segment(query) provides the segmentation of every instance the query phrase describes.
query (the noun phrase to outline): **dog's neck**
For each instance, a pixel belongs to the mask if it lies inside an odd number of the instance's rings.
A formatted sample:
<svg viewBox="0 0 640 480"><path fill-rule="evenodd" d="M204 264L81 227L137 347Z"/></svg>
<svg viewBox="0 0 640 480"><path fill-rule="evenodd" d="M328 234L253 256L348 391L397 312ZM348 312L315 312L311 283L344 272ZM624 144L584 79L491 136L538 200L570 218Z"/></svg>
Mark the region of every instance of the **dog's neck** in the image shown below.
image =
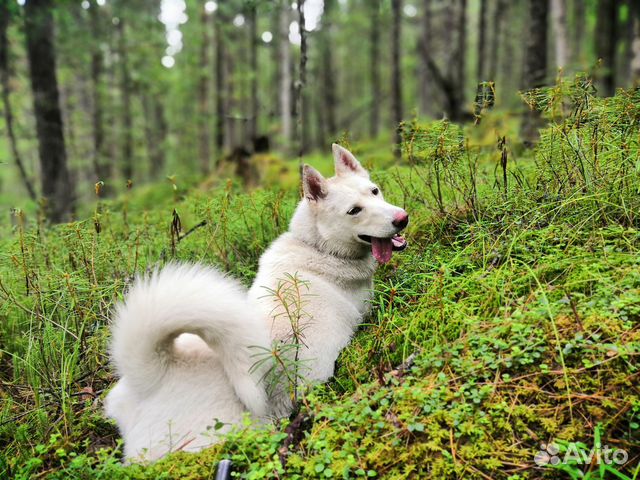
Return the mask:
<svg viewBox="0 0 640 480"><path fill-rule="evenodd" d="M362 260L369 261L372 256L368 246L355 243L336 240L329 241L323 238L316 224L315 217L307 202L303 200L298 205L290 223L289 232L297 239L324 255L330 255L345 260L357 261Z"/></svg>

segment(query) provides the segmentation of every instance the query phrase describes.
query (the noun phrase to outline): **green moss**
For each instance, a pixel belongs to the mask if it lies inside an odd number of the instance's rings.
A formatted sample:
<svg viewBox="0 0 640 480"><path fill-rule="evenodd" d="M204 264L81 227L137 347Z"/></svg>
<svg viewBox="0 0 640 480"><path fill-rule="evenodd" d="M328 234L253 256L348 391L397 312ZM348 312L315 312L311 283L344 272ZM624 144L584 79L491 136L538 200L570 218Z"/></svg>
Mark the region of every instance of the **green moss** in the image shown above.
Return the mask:
<svg viewBox="0 0 640 480"><path fill-rule="evenodd" d="M131 191L127 199L102 203L90 219L52 228L20 226L0 240L0 401L0 476L15 478L212 478L219 459L232 459L239 478L510 478L556 478L567 473L533 464L542 444L556 439L593 445L597 425L603 425L603 442L612 442L634 455L640 451L640 395L637 389L640 345L640 284L639 175L626 175L623 182L615 162L638 159L637 93L627 91L612 101L589 97L589 111L564 115L552 105L568 95L581 101L580 84L558 90L536 92L536 102L548 110L553 122L524 169L507 164L507 187L493 175L496 157L481 131L482 144L466 142L463 129L447 124L411 125L413 163L372 172L390 200L403 204L411 212L410 247L377 272L372 312L341 357L334 380L311 390L305 397L301 411L310 418L298 432L300 439L283 449L288 420L259 430L243 426L218 445L197 454L176 453L151 466L122 466L116 426L102 417L100 399L114 381L105 356L109 310L119 298L133 271L173 259L211 262L250 283L262 250L285 229L297 199L295 184L297 164L268 156L255 160L270 182L288 184L283 190L270 187L242 193L235 180L201 184L202 189L173 189L171 182ZM365 144L353 148L374 164L390 162L390 153ZM175 208L185 232L202 220L208 222L178 242L170 228ZM593 157L595 141L606 165L580 162ZM332 159L305 159L329 173ZM442 203L437 203L435 163L439 161ZM596 138L592 135L595 124L607 126ZM634 465L618 468L630 477ZM410 357L413 364L397 368Z"/></svg>

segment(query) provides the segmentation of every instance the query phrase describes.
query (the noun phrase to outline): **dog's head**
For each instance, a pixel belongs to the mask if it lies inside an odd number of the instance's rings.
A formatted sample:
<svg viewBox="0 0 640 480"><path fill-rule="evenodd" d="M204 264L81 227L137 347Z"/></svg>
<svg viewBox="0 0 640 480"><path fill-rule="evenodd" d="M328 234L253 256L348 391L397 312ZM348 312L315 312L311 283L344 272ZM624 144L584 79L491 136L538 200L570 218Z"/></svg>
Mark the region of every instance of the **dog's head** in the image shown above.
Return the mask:
<svg viewBox="0 0 640 480"><path fill-rule="evenodd" d="M322 244L331 251L352 254L360 254L370 249L375 258L381 263L389 262L393 251L403 250L407 243L398 233L408 225L408 215L402 208L392 205L385 201L379 187L371 181L368 174L351 152L334 143L333 150L335 165L335 176L325 179L317 170L305 164L302 171L304 196L303 202L307 202L310 211Z"/></svg>

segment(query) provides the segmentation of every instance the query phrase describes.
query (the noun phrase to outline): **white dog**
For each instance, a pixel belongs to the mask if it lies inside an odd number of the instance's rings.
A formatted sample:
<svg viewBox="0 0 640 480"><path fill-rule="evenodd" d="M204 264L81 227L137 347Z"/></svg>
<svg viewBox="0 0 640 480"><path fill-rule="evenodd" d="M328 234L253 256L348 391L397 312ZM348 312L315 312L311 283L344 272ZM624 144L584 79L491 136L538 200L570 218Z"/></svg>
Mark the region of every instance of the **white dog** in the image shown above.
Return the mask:
<svg viewBox="0 0 640 480"><path fill-rule="evenodd" d="M296 360L305 367L302 374L307 381L322 382L332 377L335 361L368 310L376 261L386 263L393 251L406 248L406 241L397 234L409 223L405 210L385 202L379 189L352 154L338 145L333 145L336 176L326 179L312 167L305 165L303 169L304 198L298 205L288 231L275 240L261 258L256 279L248 292L237 282L208 267L198 265L172 264L146 278L138 278L116 310L112 328L111 357L120 380L106 398L105 413L116 420L125 442L125 458L136 461L150 461L176 450L197 451L216 442L219 436L248 415L257 422L290 413L291 400L282 386L269 396L265 380L270 363L257 361L259 354L271 351L274 345L293 341L291 312L283 316L284 306L273 295L288 278L304 281L304 301L299 304L296 313L304 323L295 337L298 345Z"/></svg>

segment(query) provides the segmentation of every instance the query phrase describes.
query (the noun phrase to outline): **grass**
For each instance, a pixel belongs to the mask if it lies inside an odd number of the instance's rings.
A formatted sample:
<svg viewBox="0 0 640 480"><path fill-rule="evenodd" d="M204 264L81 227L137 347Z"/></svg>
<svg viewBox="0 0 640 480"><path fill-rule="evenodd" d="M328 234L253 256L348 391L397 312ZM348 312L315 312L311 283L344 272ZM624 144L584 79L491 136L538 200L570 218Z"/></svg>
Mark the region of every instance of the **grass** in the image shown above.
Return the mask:
<svg viewBox="0 0 640 480"><path fill-rule="evenodd" d="M235 182L207 181L198 188L174 189L170 181L147 187L136 186L125 196L88 209L82 221L51 228L15 217L15 227L0 239L0 478L213 478L218 459L231 458L240 478L592 478L637 478L640 455L640 393L638 386L640 343L640 181L638 92L622 92L613 99L597 99L581 78L532 93L527 99L542 109L549 123L535 152L524 152L510 137L502 150L485 140L502 135L501 122L489 114L479 126L462 129L444 122L405 125L405 162L396 166L371 143L352 146L373 170L387 198L410 211L409 248L377 271L373 311L339 359L335 380L307 392L299 417L257 430L246 425L229 434L226 441L196 455L178 452L151 466L121 466L117 430L101 414L101 400L114 381L105 357L109 311L135 272L174 258L215 264L250 283L264 248L286 228L297 198L296 163L263 157L266 186L246 192ZM560 469L534 463L541 446L556 442L563 446L612 445L629 453L625 465L571 462ZM308 159L329 174L328 157ZM207 225L181 236L204 219Z"/></svg>

